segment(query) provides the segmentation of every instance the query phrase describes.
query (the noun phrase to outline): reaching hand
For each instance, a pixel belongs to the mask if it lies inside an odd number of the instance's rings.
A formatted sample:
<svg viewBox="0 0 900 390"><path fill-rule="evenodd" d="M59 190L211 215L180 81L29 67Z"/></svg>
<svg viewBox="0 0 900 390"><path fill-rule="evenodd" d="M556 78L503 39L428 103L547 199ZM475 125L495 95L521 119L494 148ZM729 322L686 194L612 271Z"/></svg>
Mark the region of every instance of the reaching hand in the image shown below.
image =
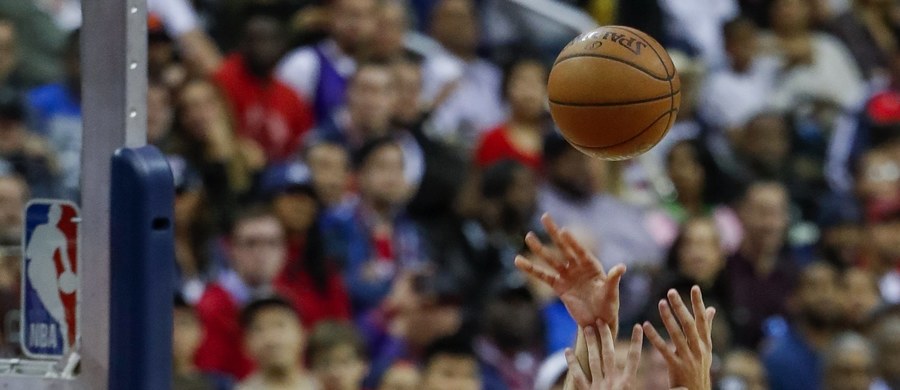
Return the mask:
<svg viewBox="0 0 900 390"><path fill-rule="evenodd" d="M627 390L636 388L637 371L640 363L642 344L642 328L638 325L634 326L626 362L624 368L620 371L616 365L615 358L615 348L612 333L607 325L599 321L595 324L600 331L600 340L598 340L593 327L588 326L583 329L585 340L587 345L589 366L590 373L585 373L571 349L566 349L565 353L569 369L569 374L576 390Z"/></svg>
<svg viewBox="0 0 900 390"><path fill-rule="evenodd" d="M599 320L609 325L614 337L618 330L619 284L625 269L623 265L614 266L607 275L600 261L579 244L570 232L560 230L549 215L545 214L541 219L556 248L556 252L543 245L533 232L526 235L526 242L533 254L543 260L551 269L541 266L522 256L518 256L515 261L516 266L522 271L541 280L551 286L562 301L577 324L582 327L590 326Z"/></svg>
<svg viewBox="0 0 900 390"><path fill-rule="evenodd" d="M691 289L691 298L694 316L688 309L677 292L673 289L668 291L667 300L659 301L659 309L662 319L673 344L668 345L648 321L644 323L643 328L649 341L664 357L668 366L670 384L672 388L681 387L693 390L706 390L711 389L710 369L712 362L712 343L711 339L712 321L715 315L715 309L705 307L699 287L695 286Z"/></svg>

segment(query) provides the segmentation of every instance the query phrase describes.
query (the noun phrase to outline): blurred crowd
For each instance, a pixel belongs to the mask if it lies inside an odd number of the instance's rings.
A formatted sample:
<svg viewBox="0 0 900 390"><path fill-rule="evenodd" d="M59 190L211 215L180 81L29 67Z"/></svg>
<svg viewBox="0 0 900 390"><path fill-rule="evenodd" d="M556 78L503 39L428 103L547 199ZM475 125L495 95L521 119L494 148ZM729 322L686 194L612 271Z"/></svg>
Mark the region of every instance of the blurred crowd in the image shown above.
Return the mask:
<svg viewBox="0 0 900 390"><path fill-rule="evenodd" d="M646 320L659 324L656 304L671 287L684 294L695 284L715 309L713 380L718 389L900 389L900 4L891 0L534 0L535 6L579 8L601 24L624 24L644 30L668 48L682 81L682 102L676 123L659 145L640 158L614 163L587 158L559 136L547 109L546 82L556 54L577 31L567 31L560 21L501 0L149 0L147 140L167 154L176 184L175 215L174 384L176 389L559 389L566 369L562 349L573 344L577 326L551 289L515 270L515 255L530 255L522 240L529 230L542 235L539 216L547 211L609 268L623 263L621 328ZM20 255L24 203L35 197L78 200L82 129L78 0L0 1L0 355L17 356ZM668 388L663 357L648 349L643 357L640 389Z"/></svg>

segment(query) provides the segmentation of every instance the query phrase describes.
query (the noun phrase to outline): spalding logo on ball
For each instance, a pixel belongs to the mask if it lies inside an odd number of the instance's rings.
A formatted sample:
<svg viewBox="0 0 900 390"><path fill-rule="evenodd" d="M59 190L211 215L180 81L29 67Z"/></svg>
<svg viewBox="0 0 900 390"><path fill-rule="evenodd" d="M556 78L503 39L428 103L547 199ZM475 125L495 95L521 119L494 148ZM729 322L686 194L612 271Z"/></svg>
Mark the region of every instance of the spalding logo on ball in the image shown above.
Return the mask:
<svg viewBox="0 0 900 390"><path fill-rule="evenodd" d="M642 154L658 143L674 123L680 104L680 81L673 63L665 49L655 40L639 30L622 26L606 26L578 36L561 51L549 75L548 92L551 115L565 137L574 147L591 156L607 160L623 160Z"/></svg>

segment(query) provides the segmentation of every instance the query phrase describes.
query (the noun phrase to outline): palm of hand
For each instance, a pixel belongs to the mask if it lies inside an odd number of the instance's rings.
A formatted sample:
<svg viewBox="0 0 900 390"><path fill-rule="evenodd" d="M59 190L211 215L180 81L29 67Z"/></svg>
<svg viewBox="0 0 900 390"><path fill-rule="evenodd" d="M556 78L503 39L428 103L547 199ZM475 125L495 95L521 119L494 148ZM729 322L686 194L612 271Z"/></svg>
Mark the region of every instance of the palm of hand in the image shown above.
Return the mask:
<svg viewBox="0 0 900 390"><path fill-rule="evenodd" d="M548 284L560 298L577 324L587 326L599 320L609 324L615 335L617 330L619 302L619 282L626 268L621 264L605 273L601 262L576 241L571 233L560 230L548 215L542 219L556 249L545 247L534 234L526 235L526 242L533 254L547 266L540 265L522 256L516 258L516 265L524 272Z"/></svg>
<svg viewBox="0 0 900 390"><path fill-rule="evenodd" d="M608 323L613 323L617 319L618 305L617 295L619 286L612 286L598 268L584 270L576 270L570 275L561 275L553 287L555 291L567 308L570 314L579 326L585 326L595 323L598 319Z"/></svg>

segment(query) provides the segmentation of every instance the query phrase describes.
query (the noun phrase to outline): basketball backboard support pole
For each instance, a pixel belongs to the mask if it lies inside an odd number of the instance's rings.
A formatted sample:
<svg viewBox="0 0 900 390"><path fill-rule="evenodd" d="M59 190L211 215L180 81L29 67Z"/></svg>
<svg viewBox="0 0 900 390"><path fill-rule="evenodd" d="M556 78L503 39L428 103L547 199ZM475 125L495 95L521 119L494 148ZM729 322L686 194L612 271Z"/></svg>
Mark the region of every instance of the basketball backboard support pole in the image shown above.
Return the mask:
<svg viewBox="0 0 900 390"><path fill-rule="evenodd" d="M81 389L86 390L107 389L109 368L110 233L109 228L111 158L116 150L122 147L138 147L146 144L147 37L147 22L146 0L82 0L83 25L81 31L81 52L83 135L81 189L81 199L83 238L80 257L83 261L82 286L82 337L79 341L80 371L73 379L61 379L20 376L0 377L0 389Z"/></svg>

